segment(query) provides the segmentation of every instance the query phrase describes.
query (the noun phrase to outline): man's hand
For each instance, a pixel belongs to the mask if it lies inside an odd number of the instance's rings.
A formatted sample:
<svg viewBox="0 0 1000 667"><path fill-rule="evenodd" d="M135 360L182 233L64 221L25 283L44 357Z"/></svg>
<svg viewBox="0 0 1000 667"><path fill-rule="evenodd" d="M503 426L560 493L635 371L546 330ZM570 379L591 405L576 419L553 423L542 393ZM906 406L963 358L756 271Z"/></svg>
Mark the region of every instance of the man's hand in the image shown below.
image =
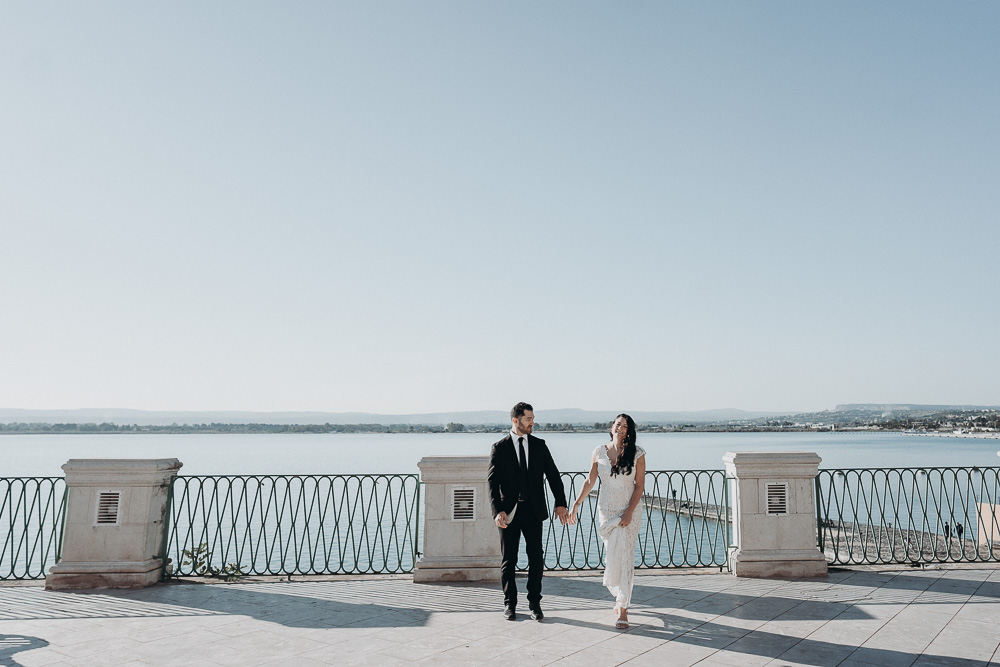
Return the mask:
<svg viewBox="0 0 1000 667"><path fill-rule="evenodd" d="M566 507L562 506L555 508L555 514L559 519L562 525L566 525L569 517L569 514Z"/></svg>
<svg viewBox="0 0 1000 667"><path fill-rule="evenodd" d="M500 528L507 528L508 524L508 520L506 512L500 511L495 517L495 521L496 525Z"/></svg>

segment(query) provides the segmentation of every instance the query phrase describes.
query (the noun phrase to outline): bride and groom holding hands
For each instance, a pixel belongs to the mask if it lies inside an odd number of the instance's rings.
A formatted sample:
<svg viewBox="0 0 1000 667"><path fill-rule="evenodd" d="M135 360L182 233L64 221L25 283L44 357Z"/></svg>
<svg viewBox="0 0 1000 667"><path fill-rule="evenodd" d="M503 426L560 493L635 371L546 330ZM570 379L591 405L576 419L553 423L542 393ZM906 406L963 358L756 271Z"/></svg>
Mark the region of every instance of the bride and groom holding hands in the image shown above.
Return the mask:
<svg viewBox="0 0 1000 667"><path fill-rule="evenodd" d="M494 520L499 529L501 545L501 581L504 597L504 617L515 621L518 595L515 579L516 566L522 535L528 560L527 599L531 618L540 622L544 617L540 604L544 564L543 541L543 523L549 516L544 489L546 479L554 497L555 514L562 524L575 524L578 511L597 481L602 480L598 501L599 533L605 545L605 567L603 583L615 597L615 626L622 629L628 628L628 615L634 575L634 551L641 525L641 512L635 512L642 497L645 472L644 451L636 446L636 428L633 419L624 413L617 416L610 429L611 442L599 445L592 453L589 473L572 508L568 509L560 473L544 441L532 435L534 418L532 405L520 402L511 409L511 432L492 446L487 477Z"/></svg>

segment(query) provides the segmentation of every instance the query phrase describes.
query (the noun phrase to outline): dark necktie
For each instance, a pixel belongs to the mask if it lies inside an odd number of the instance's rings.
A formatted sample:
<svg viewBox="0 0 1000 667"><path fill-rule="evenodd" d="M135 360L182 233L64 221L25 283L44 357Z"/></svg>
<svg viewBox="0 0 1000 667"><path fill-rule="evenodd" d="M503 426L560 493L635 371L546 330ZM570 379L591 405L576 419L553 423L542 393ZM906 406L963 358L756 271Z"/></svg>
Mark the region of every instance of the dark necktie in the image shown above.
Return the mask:
<svg viewBox="0 0 1000 667"><path fill-rule="evenodd" d="M519 437L518 442L520 462L519 469L519 500L523 501L528 499L528 468L526 459L526 455L524 447L524 437Z"/></svg>

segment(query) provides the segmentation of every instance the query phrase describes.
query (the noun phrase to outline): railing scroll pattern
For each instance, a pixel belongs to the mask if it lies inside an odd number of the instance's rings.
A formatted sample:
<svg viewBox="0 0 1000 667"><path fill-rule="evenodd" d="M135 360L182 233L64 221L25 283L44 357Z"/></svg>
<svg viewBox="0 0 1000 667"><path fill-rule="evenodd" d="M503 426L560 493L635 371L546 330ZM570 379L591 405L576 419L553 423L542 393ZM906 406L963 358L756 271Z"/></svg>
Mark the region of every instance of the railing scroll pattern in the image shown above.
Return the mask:
<svg viewBox="0 0 1000 667"><path fill-rule="evenodd" d="M418 475L260 476L180 476L174 481L168 522L165 527L165 549L173 576L206 574L310 574L409 573L419 555L420 489ZM831 564L874 564L1000 561L1000 467L945 468L821 469L816 481L818 544ZM724 567L731 535L729 487L722 471L648 471L642 506L643 526L635 553L638 568L694 567ZM63 477L0 478L0 580L41 579L59 557L65 520L66 488ZM554 570L594 570L603 566L603 545L597 533L597 493L592 493L582 508L577 525L565 527L554 521L547 523L546 566ZM585 478L585 473L563 473L567 497L573 502Z"/></svg>
<svg viewBox="0 0 1000 667"><path fill-rule="evenodd" d="M636 548L636 565L641 568L701 567L726 567L731 534L728 486L724 471L696 470L692 471L646 471L643 499L636 512L642 515L643 523ZM579 512L577 525L565 526L554 520L547 523L546 567L552 570L590 570L603 568L603 543L598 534L599 523L598 512L599 482ZM585 481L587 473L575 472L562 475L568 503L573 503ZM527 558L522 554L518 567L526 570ZM547 494L547 502L553 503Z"/></svg>
<svg viewBox="0 0 1000 667"><path fill-rule="evenodd" d="M0 580L31 580L44 579L47 569L59 560L65 517L66 487L63 477L21 477L16 478L0 478L0 559Z"/></svg>
<svg viewBox="0 0 1000 667"><path fill-rule="evenodd" d="M174 482L166 539L170 576L196 576L389 573L411 572L419 554L420 486L417 475L265 476L180 476ZM644 498L640 508L643 524L636 550L638 568L724 567L731 533L726 480L722 471L647 472ZM603 568L603 544L598 534L597 491L588 496L575 526L563 526L556 521L547 522L546 568L554 570L587 570ZM573 502L585 478L585 473L562 473L567 496ZM520 567L527 567L524 553Z"/></svg>
<svg viewBox="0 0 1000 667"><path fill-rule="evenodd" d="M816 480L818 544L831 564L867 564L953 562L994 562L1000 560L1000 467L925 468L832 469L820 470Z"/></svg>
<svg viewBox="0 0 1000 667"><path fill-rule="evenodd" d="M176 576L210 575L217 576L259 575L393 573L411 572L417 555L420 483L417 475L256 475L248 476L178 476L174 482L166 541L169 574Z"/></svg>

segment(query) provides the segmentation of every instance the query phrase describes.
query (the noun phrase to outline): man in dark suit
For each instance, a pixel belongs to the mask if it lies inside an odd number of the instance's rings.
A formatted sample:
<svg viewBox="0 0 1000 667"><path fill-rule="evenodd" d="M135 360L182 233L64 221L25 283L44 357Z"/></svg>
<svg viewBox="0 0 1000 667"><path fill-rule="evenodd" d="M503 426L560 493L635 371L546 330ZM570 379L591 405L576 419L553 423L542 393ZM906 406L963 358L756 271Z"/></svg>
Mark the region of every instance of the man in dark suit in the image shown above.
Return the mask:
<svg viewBox="0 0 1000 667"><path fill-rule="evenodd" d="M541 621L544 616L540 607L542 576L544 565L542 537L543 521L549 517L545 500L544 481L547 477L554 499L556 515L565 526L568 517L564 487L558 470L544 441L531 435L534 423L533 407L521 401L511 411L512 431L492 446L487 477L492 511L500 533L501 547L501 579L505 604L504 615L509 621L516 618L517 593L515 574L521 536L523 535L528 561L527 597L532 619Z"/></svg>

